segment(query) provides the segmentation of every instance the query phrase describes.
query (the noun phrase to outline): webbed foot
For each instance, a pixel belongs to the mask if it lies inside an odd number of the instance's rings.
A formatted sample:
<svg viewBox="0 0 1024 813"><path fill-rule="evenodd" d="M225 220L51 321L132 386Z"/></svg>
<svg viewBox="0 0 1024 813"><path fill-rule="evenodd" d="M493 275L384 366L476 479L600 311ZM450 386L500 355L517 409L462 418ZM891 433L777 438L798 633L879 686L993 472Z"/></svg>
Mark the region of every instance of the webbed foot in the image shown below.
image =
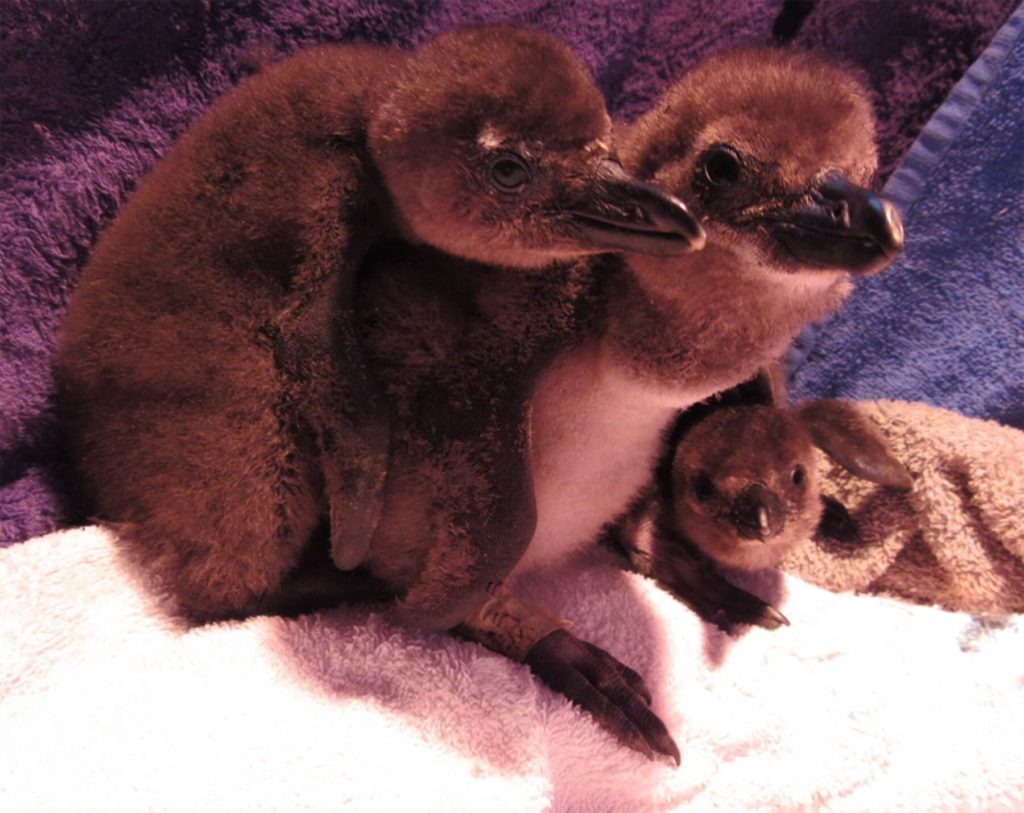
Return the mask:
<svg viewBox="0 0 1024 813"><path fill-rule="evenodd" d="M680 751L664 724L649 708L651 695L640 675L598 647L580 639L562 628L549 633L534 644L525 657L525 661L540 679L594 716L598 723L625 745L639 751L652 759L658 754L668 756L680 765Z"/></svg>

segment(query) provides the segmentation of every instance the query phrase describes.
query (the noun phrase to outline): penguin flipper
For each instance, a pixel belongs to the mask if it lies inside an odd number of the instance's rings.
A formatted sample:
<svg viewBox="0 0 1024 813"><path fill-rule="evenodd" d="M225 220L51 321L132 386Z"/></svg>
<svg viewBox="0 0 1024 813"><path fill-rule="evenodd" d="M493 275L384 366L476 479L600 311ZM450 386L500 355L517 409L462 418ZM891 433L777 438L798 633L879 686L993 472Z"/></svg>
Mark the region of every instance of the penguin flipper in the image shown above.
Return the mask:
<svg viewBox="0 0 1024 813"><path fill-rule="evenodd" d="M712 561L684 539L662 540L654 547L653 564L653 576L658 583L689 606L702 618L729 634L737 624L758 626L771 630L790 625L788 619L770 604L730 583L718 573Z"/></svg>
<svg viewBox="0 0 1024 813"><path fill-rule="evenodd" d="M332 560L341 571L353 570L365 560L380 520L384 499L384 488L390 456L391 425L389 408L370 370L355 330L350 291L354 274L344 268L306 285L302 293L275 322L279 361L291 383L299 409L318 446L325 495L329 511Z"/></svg>

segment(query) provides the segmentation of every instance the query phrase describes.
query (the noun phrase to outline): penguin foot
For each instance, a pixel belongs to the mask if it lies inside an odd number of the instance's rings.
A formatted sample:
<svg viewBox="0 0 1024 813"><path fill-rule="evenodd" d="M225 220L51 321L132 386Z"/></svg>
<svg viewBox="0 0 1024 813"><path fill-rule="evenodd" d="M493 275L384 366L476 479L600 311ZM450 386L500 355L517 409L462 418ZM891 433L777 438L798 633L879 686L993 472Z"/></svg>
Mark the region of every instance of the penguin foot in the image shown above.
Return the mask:
<svg viewBox="0 0 1024 813"><path fill-rule="evenodd" d="M703 619L731 635L737 625L752 625L771 630L790 625L788 619L775 608L758 597L739 588L728 581L717 571L715 563L693 545L676 540L671 544L657 546L654 551L650 576L675 597L687 605Z"/></svg>
<svg viewBox="0 0 1024 813"><path fill-rule="evenodd" d="M681 759L679 749L664 724L650 709L651 695L640 675L598 647L580 639L563 629L558 629L538 640L527 653L525 661L534 673L550 687L593 715L598 723L625 745L639 751L652 759L658 754L670 757L678 767Z"/></svg>
<svg viewBox="0 0 1024 813"><path fill-rule="evenodd" d="M666 572L664 568L657 575L658 581L705 620L713 624L723 631L731 634L737 625L757 626L770 630L790 625L789 620L774 607L761 599L731 584L709 565L704 567ZM671 576L682 576L685 578L671 578Z"/></svg>

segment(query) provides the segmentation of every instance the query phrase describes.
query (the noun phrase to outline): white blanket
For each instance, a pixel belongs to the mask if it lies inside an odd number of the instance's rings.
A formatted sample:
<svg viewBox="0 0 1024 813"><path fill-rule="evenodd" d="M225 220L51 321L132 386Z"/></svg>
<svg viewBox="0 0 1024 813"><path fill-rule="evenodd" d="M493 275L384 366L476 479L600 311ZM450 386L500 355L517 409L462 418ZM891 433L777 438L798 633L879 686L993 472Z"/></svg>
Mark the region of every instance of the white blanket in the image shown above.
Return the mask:
<svg viewBox="0 0 1024 813"><path fill-rule="evenodd" d="M787 577L783 608L793 626L773 632L756 629L729 640L640 576L619 572L602 556L537 588L531 596L577 622L575 632L608 650L647 676L656 707L683 751L681 767L651 762L615 744L586 715L538 684L526 669L467 642L399 628L367 609L351 608L291 621L263 618L183 632L161 617L118 564L109 535L94 527L42 537L0 552L0 811L168 810L555 811L755 810L914 811L1024 810L1024 627L1017 616L1000 625L982 625L963 615L876 598L832 594Z"/></svg>

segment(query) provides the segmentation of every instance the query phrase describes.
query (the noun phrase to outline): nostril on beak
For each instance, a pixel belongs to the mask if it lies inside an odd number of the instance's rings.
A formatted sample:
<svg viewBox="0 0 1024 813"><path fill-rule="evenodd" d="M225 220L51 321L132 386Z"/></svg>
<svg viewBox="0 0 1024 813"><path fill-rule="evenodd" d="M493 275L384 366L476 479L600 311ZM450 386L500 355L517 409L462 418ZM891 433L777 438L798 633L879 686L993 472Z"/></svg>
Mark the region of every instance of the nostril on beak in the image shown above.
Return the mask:
<svg viewBox="0 0 1024 813"><path fill-rule="evenodd" d="M651 223L651 219L647 212L638 204L634 204L632 208L632 216L638 223Z"/></svg>
<svg viewBox="0 0 1024 813"><path fill-rule="evenodd" d="M830 210L831 216L836 225L843 228L849 228L851 223L850 219L849 204L845 201L833 201Z"/></svg>

